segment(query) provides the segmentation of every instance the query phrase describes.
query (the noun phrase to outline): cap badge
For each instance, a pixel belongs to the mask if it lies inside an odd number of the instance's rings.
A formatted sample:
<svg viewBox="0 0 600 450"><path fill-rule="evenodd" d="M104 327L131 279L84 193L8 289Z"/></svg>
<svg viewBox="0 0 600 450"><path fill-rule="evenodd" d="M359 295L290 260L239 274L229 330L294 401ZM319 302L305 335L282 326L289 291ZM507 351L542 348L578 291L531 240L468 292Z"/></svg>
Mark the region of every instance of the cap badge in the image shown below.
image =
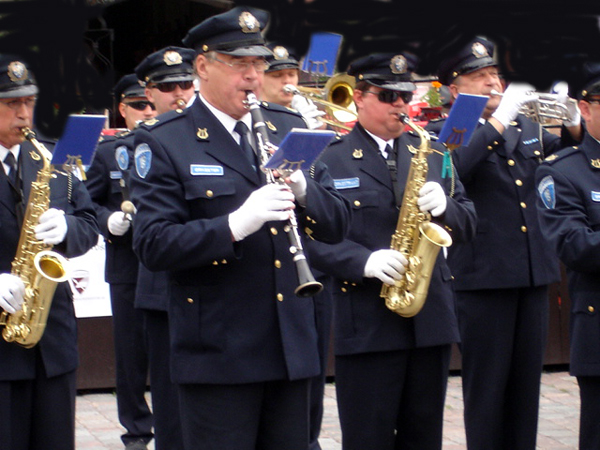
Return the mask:
<svg viewBox="0 0 600 450"><path fill-rule="evenodd" d="M27 79L28 75L28 71L23 63L16 61L12 61L8 66L8 75L11 81L16 82L22 81Z"/></svg>
<svg viewBox="0 0 600 450"><path fill-rule="evenodd" d="M273 48L274 59L279 60L287 59L289 58L289 54L288 50L284 47L280 46L277 46Z"/></svg>
<svg viewBox="0 0 600 450"><path fill-rule="evenodd" d="M406 58L402 55L395 55L391 60L391 62L390 67L393 74L403 74L407 72L408 64Z"/></svg>
<svg viewBox="0 0 600 450"><path fill-rule="evenodd" d="M251 13L247 12L242 12L239 17L239 24L241 28L244 33L251 33L260 32L260 25L258 21Z"/></svg>
<svg viewBox="0 0 600 450"><path fill-rule="evenodd" d="M472 52L475 57L478 58L489 56L488 53L487 48L480 42L474 42L472 46Z"/></svg>
<svg viewBox="0 0 600 450"><path fill-rule="evenodd" d="M166 51L163 59L164 63L168 66L177 65L182 63L182 56L176 51Z"/></svg>

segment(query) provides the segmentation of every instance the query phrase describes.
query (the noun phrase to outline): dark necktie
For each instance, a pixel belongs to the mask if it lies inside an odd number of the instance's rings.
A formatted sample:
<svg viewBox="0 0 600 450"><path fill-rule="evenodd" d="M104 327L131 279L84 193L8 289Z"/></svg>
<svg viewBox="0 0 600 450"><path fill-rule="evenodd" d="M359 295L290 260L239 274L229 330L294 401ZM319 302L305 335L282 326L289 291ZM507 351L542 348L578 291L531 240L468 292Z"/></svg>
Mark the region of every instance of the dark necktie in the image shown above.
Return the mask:
<svg viewBox="0 0 600 450"><path fill-rule="evenodd" d="M235 126L234 131L240 135L240 146L244 154L247 158L251 165L256 169L256 163L254 150L252 148L249 141L249 135L248 137L249 130L246 124L242 121L238 121Z"/></svg>
<svg viewBox="0 0 600 450"><path fill-rule="evenodd" d="M17 185L17 163L15 158L12 152L9 151L5 158L4 159L4 163L10 168L9 170L8 177L12 185L16 187Z"/></svg>
<svg viewBox="0 0 600 450"><path fill-rule="evenodd" d="M387 157L386 161L388 168L392 181L396 203L399 206L401 202L401 187L398 183L397 173L396 158L397 154L394 148L388 144L386 144Z"/></svg>

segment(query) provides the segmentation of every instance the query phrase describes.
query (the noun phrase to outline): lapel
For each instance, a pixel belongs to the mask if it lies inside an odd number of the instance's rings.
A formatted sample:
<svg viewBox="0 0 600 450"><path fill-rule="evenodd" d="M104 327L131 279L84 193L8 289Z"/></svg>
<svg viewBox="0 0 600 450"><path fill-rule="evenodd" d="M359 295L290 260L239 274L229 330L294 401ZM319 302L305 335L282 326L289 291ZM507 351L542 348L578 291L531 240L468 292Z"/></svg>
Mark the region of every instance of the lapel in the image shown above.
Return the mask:
<svg viewBox="0 0 600 450"><path fill-rule="evenodd" d="M384 186L391 191L393 191L391 178L385 161L381 155L377 145L361 126L357 123L352 131L356 138L350 140L355 145L352 151L352 157L360 162L359 170L363 172L378 183ZM362 151L362 157L358 158L354 156L358 150Z"/></svg>
<svg viewBox="0 0 600 450"><path fill-rule="evenodd" d="M192 122L196 135L197 141L203 145L202 150L209 155L224 165L237 172L249 180L253 184L259 185L260 181L258 176L243 154L240 147L235 140L219 121L199 99L190 107L191 110Z"/></svg>
<svg viewBox="0 0 600 450"><path fill-rule="evenodd" d="M505 141L503 145L499 150L500 153L503 153L503 156L510 157L518 147L519 140L521 139L521 128L517 125L509 125L503 134Z"/></svg>
<svg viewBox="0 0 600 450"><path fill-rule="evenodd" d="M0 173L0 207L5 208L14 216L15 214L15 202L14 198L13 189L10 184L8 177L3 170Z"/></svg>

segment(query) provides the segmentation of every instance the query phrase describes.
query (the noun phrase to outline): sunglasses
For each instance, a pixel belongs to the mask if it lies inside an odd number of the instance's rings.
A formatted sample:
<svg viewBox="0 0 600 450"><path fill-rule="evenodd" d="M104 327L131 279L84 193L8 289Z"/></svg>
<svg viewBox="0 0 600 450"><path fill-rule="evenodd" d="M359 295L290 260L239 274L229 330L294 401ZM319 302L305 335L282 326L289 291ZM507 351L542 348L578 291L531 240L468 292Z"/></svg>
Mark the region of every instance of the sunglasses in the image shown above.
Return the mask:
<svg viewBox="0 0 600 450"><path fill-rule="evenodd" d="M413 92L403 91L383 90L378 92L368 91L364 91L365 94L370 94L377 95L379 101L383 103L391 104L395 102L400 98L402 99L405 104L407 104L411 102L413 98Z"/></svg>
<svg viewBox="0 0 600 450"><path fill-rule="evenodd" d="M150 86L150 88L157 88L160 92L166 93L174 91L178 85L182 90L187 90L193 87L193 81L190 80L188 81L166 82L156 83Z"/></svg>
<svg viewBox="0 0 600 450"><path fill-rule="evenodd" d="M134 109L140 111L144 111L149 105L152 110L155 110L155 106L150 102L149 101L139 100L141 101L137 101L125 102L126 105Z"/></svg>

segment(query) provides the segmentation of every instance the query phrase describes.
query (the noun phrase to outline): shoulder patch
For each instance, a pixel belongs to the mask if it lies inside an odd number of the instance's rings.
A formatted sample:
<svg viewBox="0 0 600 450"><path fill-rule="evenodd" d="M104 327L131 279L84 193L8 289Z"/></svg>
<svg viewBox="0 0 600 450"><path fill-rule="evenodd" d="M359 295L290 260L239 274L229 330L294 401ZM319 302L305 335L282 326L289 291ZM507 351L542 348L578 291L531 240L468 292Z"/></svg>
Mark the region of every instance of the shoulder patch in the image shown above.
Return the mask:
<svg viewBox="0 0 600 450"><path fill-rule="evenodd" d="M538 192L542 201L544 205L547 209L554 209L556 204L555 187L553 178L551 175L547 175L542 179L538 185Z"/></svg>
<svg viewBox="0 0 600 450"><path fill-rule="evenodd" d="M135 156L134 154L136 172L141 179L145 178L150 170L151 165L152 153L150 148L148 144L142 143L137 146L135 150Z"/></svg>

